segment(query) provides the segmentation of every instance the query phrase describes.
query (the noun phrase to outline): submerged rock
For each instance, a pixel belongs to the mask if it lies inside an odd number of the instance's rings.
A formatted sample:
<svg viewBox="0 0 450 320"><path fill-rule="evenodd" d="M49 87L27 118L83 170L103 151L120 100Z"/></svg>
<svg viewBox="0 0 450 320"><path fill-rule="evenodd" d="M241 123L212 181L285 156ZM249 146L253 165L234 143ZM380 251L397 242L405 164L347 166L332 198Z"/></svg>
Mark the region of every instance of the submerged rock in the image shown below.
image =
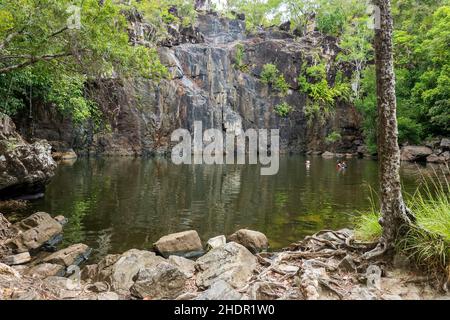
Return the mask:
<svg viewBox="0 0 450 320"><path fill-rule="evenodd" d="M153 300L160 299L174 299L180 295L184 289L187 278L187 276L176 267L166 262L162 262L150 268L141 269L138 274L134 283L130 290L133 295L139 298L144 299L144 298Z"/></svg>
<svg viewBox="0 0 450 320"><path fill-rule="evenodd" d="M196 263L196 268L198 271L196 283L199 288L205 289L210 287L215 282L219 280L223 280L235 288L241 288L247 284L257 266L257 259L250 251L243 246L234 242L230 242L223 246L214 249L210 251L205 255L198 259Z"/></svg>
<svg viewBox="0 0 450 320"><path fill-rule="evenodd" d="M38 249L53 238L62 232L62 226L48 214L43 212L38 212L12 226L15 236L5 242L5 245L12 249L15 252L20 253Z"/></svg>
<svg viewBox="0 0 450 320"><path fill-rule="evenodd" d="M323 153L322 152L322 157L325 158L329 158L327 159L333 158L337 155L328 151L327 151Z"/></svg>
<svg viewBox="0 0 450 320"><path fill-rule="evenodd" d="M200 238L198 234L195 230L191 230L178 233L170 234L162 237L154 244L154 248L160 253L164 256L167 257L173 254L194 254L203 251L203 247Z"/></svg>
<svg viewBox="0 0 450 320"><path fill-rule="evenodd" d="M229 240L240 244L244 246L253 253L257 253L263 250L267 250L269 244L267 237L262 233L257 231L242 229L229 236Z"/></svg>
<svg viewBox="0 0 450 320"><path fill-rule="evenodd" d="M55 170L57 166L51 155L51 147L46 140L39 140L32 143L28 143L17 133L13 121L6 115L0 113L0 199L6 199L24 195L29 195L41 193L44 191L46 185L54 175Z"/></svg>

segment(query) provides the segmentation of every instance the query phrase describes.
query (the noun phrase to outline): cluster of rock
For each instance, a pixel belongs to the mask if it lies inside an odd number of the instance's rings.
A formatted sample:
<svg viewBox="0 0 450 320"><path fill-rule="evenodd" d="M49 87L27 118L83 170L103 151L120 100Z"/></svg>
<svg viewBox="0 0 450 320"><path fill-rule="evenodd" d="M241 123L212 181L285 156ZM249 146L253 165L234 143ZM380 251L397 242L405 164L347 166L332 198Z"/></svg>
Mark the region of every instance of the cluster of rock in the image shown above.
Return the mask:
<svg viewBox="0 0 450 320"><path fill-rule="evenodd" d="M56 168L56 164L51 155L51 146L44 140L36 140L30 143L24 140L16 131L15 125L9 117L0 113L0 199L10 198L18 196L33 195L43 193L45 186L53 176Z"/></svg>
<svg viewBox="0 0 450 320"><path fill-rule="evenodd" d="M428 143L424 146L404 146L401 150L401 160L404 161L417 162L419 161L431 163L446 163L450 162L450 138L443 138L442 140L438 140L432 141Z"/></svg>
<svg viewBox="0 0 450 320"><path fill-rule="evenodd" d="M226 236L221 236L209 240L204 248L196 231L187 231L164 236L154 244L154 251L132 249L122 254L108 255L96 264L85 265L80 271L79 266L88 259L91 249L84 244L75 244L57 251L54 249L60 238L63 226L67 221L61 216L54 218L47 214L40 212L12 225L0 214L0 299L164 299L239 299L242 295L235 290L245 286L257 268L257 258L252 254L268 248L268 239L261 233L249 230L240 230L228 238L234 240L227 243ZM196 262L185 257L201 256Z"/></svg>
<svg viewBox="0 0 450 320"><path fill-rule="evenodd" d="M49 252L66 221L63 217L52 218L47 213L37 213L22 221L12 225L0 214L0 299L68 299L101 300L136 299L153 300L167 299L186 300L238 300L243 299L262 300L285 299L407 299L436 298L436 293L429 287L423 288L415 285L410 272L393 273L381 261L371 266L360 259L360 245L353 242L351 230L324 231L293 245L282 252L267 253L268 243L267 237L260 232L244 229L238 231L227 238L223 235L208 240L204 247L196 231L187 231L168 235L161 238L154 244L154 251L132 249L122 254L109 254L95 264L85 264L91 249L83 244L75 244L59 251ZM185 257L199 257L195 260ZM82 270L78 267L83 262Z"/></svg>
<svg viewBox="0 0 450 320"><path fill-rule="evenodd" d="M438 139L427 143L423 146L406 145L401 148L401 161L410 162L425 162L429 163L442 164L450 162L450 138L444 138L442 139ZM341 158L348 158L357 157L372 158L377 157L368 151L367 147L362 145L358 147L356 152L352 153L339 153L327 151L325 152L309 152L309 154L316 155L321 155L324 159Z"/></svg>

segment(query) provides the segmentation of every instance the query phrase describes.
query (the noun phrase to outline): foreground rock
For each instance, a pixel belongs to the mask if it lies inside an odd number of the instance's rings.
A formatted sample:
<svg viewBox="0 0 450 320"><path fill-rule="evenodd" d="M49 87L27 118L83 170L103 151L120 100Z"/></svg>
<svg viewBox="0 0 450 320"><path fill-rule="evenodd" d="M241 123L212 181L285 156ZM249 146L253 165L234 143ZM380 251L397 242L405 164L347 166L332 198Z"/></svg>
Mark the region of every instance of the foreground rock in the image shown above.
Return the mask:
<svg viewBox="0 0 450 320"><path fill-rule="evenodd" d="M160 253L164 256L167 257L173 254L183 254L181 255L190 254L196 255L195 254L203 251L203 247L199 236L197 232L193 230L182 232L168 235L161 238L154 244L154 248Z"/></svg>
<svg viewBox="0 0 450 320"><path fill-rule="evenodd" d="M215 282L219 280L223 280L233 287L238 288L244 287L253 274L257 266L257 260L253 254L243 246L234 242L230 242L223 246L214 249L210 251L205 255L198 259L196 263L196 268L198 271L196 282L197 286L202 289L207 289Z"/></svg>
<svg viewBox="0 0 450 320"><path fill-rule="evenodd" d="M267 250L269 245L267 237L262 233L257 231L242 229L229 236L229 241L233 241L242 245L255 254L263 250Z"/></svg>
<svg viewBox="0 0 450 320"><path fill-rule="evenodd" d="M31 261L31 257L28 251L23 253L19 253L21 254L7 256L2 259L3 263L7 264L11 266L15 265L19 265L27 263Z"/></svg>
<svg viewBox="0 0 450 320"><path fill-rule="evenodd" d="M0 199L6 199L24 195L31 195L43 193L46 185L54 175L54 172L57 166L51 155L51 146L44 140L36 141L31 144L27 142L16 132L15 125L9 117L0 113Z"/></svg>
<svg viewBox="0 0 450 320"><path fill-rule="evenodd" d="M430 148L425 146L406 146L401 149L401 161L411 161L409 162L418 161L426 161L427 157L431 155L434 151Z"/></svg>
<svg viewBox="0 0 450 320"><path fill-rule="evenodd" d="M82 262L86 260L91 250L87 245L83 244L76 244L69 247L54 253L43 259L43 262L48 263L60 265L67 267L74 265L78 265Z"/></svg>
<svg viewBox="0 0 450 320"><path fill-rule="evenodd" d="M238 292L224 280L219 280L214 282L209 289L201 293L195 300L239 300L242 298L242 294Z"/></svg>
<svg viewBox="0 0 450 320"><path fill-rule="evenodd" d="M195 262L186 258L178 256L171 256L167 259L169 263L175 266L189 278L190 278L194 275L195 271Z"/></svg>
<svg viewBox="0 0 450 320"><path fill-rule="evenodd" d="M28 275L35 278L44 279L51 276L63 276L65 273L65 268L64 266L59 264L43 263L33 267L29 270L27 271L27 275Z"/></svg>
<svg viewBox="0 0 450 320"><path fill-rule="evenodd" d="M208 251L215 248L220 247L226 244L226 238L224 235L220 235L220 236L215 237L208 240L206 246L206 247Z"/></svg>
<svg viewBox="0 0 450 320"><path fill-rule="evenodd" d="M38 249L53 238L62 233L62 226L48 214L43 212L39 212L34 214L27 218L15 224L10 228L15 235L12 238L5 241L5 245L17 253L20 253Z"/></svg>
<svg viewBox="0 0 450 320"><path fill-rule="evenodd" d="M171 264L164 262L162 262L150 268L141 269L137 276L134 284L130 290L134 296L143 299L149 299L153 300L160 299L174 299L182 293L187 279L187 276L176 267Z"/></svg>
<svg viewBox="0 0 450 320"><path fill-rule="evenodd" d="M128 292L134 282L133 278L137 275L140 270L151 268L160 263L165 261L162 257L156 256L155 253L141 250L131 249L120 256L113 264L109 265L116 257L110 255L107 259L111 261L104 261L105 267L102 267L101 263L99 263L99 272L100 280L104 280L110 283L110 284L115 291L122 292Z"/></svg>

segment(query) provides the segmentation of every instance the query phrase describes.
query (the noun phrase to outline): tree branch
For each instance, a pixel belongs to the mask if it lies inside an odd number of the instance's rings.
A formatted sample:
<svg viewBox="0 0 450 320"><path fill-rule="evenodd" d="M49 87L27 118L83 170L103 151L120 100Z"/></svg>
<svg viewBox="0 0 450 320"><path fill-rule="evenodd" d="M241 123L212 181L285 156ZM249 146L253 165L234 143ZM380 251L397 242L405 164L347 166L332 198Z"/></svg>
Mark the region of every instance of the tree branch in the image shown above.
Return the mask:
<svg viewBox="0 0 450 320"><path fill-rule="evenodd" d="M28 60L22 63L5 67L0 69L0 74L2 74L10 72L36 63L42 61L48 61L56 59L63 57L71 56L72 54L73 53L69 53L65 53L53 54L49 54L36 57L32 56L22 56L27 59L29 59Z"/></svg>

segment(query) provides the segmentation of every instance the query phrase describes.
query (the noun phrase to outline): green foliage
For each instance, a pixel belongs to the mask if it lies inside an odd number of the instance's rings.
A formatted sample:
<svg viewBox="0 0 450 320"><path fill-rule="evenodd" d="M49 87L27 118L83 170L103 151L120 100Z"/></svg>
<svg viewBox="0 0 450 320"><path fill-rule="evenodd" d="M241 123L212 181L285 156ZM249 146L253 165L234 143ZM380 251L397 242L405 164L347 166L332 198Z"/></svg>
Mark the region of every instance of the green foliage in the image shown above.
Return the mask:
<svg viewBox="0 0 450 320"><path fill-rule="evenodd" d="M351 98L351 92L350 85L342 80L342 75L336 76L335 83L331 84L327 79L326 66L323 62L309 67L304 64L302 69L304 70L298 79L300 91L307 95L307 101L305 109L305 114L308 118L308 122L311 124L314 119L319 120L322 124L334 111L335 104L338 99L345 101L349 101Z"/></svg>
<svg viewBox="0 0 450 320"><path fill-rule="evenodd" d="M277 9L282 2L281 0L228 0L227 3L226 12L230 12L232 11L240 13L245 13L246 17L246 26L247 30L252 31L259 27L267 27L273 24L278 24L279 21L275 13L276 13Z"/></svg>
<svg viewBox="0 0 450 320"><path fill-rule="evenodd" d="M280 96L286 96L289 90L289 85L286 81L283 74L280 73L280 72L275 65L271 64L265 64L261 73L261 81L266 84L273 86L274 89L279 92Z"/></svg>
<svg viewBox="0 0 450 320"><path fill-rule="evenodd" d="M50 103L64 113L72 116L75 121L81 121L95 117L97 113L95 106L84 91L84 85L88 80L98 78L139 76L157 79L164 78L168 72L160 62L155 48L146 46L132 46L129 41L127 15L134 7L109 0L101 2L94 0L74 1L64 0L5 0L0 3L0 110L12 115L34 101ZM69 28L68 21L76 20L76 12L67 10L72 5L78 5L80 9L80 28Z"/></svg>
<svg viewBox="0 0 450 320"><path fill-rule="evenodd" d="M333 131L327 136L325 140L327 144L333 144L337 142L341 141L342 137L340 133L336 131Z"/></svg>
<svg viewBox="0 0 450 320"><path fill-rule="evenodd" d="M286 117L294 110L292 106L285 102L282 103L277 105L274 109L278 116L279 115L281 117Z"/></svg>
<svg viewBox="0 0 450 320"><path fill-rule="evenodd" d="M244 63L245 53L245 49L243 45L242 44L238 44L236 47L236 51L234 67L242 72L248 72L249 66Z"/></svg>
<svg viewBox="0 0 450 320"><path fill-rule="evenodd" d="M341 8L334 8L331 10L322 12L316 17L317 23L317 29L324 34L336 36L340 35L344 30L345 25L347 20L345 14Z"/></svg>
<svg viewBox="0 0 450 320"><path fill-rule="evenodd" d="M444 274L445 270L450 264L450 185L447 177L449 171L441 176L436 173L432 179L424 178L423 183L412 196L407 199L407 204L416 218L416 224L411 226L406 235L396 244L396 250L406 255L420 267L426 270L430 273L440 277ZM361 240L368 241L375 241L382 235L382 229L378 222L379 218L379 214L375 208L373 198L372 199L372 209L370 213L364 214L357 220L355 230L356 237Z"/></svg>

